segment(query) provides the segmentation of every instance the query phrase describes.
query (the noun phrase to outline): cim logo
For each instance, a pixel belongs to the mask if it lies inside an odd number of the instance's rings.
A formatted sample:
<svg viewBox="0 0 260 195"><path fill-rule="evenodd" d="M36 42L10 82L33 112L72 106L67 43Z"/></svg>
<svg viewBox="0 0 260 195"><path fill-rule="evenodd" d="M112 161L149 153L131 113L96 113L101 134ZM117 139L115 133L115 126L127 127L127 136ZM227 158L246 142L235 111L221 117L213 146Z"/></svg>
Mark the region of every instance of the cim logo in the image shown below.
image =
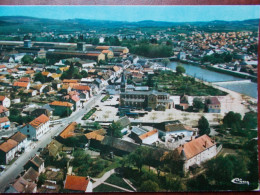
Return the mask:
<svg viewBox="0 0 260 195"><path fill-rule="evenodd" d="M249 181L244 181L240 178L235 178L231 180L232 183L237 184L245 184L249 185Z"/></svg>

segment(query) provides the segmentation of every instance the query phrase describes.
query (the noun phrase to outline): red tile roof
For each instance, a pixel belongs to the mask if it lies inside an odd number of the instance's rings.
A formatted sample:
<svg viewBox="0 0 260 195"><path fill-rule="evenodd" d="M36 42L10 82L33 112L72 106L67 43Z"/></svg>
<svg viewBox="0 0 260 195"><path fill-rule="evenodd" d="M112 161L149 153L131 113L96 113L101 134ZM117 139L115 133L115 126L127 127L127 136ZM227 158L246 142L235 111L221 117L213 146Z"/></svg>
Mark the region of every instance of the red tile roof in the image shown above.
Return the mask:
<svg viewBox="0 0 260 195"><path fill-rule="evenodd" d="M109 46L98 46L94 49L101 50L107 50L111 47Z"/></svg>
<svg viewBox="0 0 260 195"><path fill-rule="evenodd" d="M220 105L220 103L217 97L213 97L209 98L210 100L210 104L215 104Z"/></svg>
<svg viewBox="0 0 260 195"><path fill-rule="evenodd" d="M36 128L45 123L49 121L49 118L45 115L43 114L41 115L29 123L30 125Z"/></svg>
<svg viewBox="0 0 260 195"><path fill-rule="evenodd" d="M2 143L0 146L0 150L1 150L6 153L7 153L18 145L18 144L15 140L9 139L7 141Z"/></svg>
<svg viewBox="0 0 260 195"><path fill-rule="evenodd" d="M29 83L23 82L14 82L13 86L23 87L27 87Z"/></svg>
<svg viewBox="0 0 260 195"><path fill-rule="evenodd" d="M0 101L3 101L6 97L7 96L0 96Z"/></svg>
<svg viewBox="0 0 260 195"><path fill-rule="evenodd" d="M65 79L64 78L63 83L78 83L78 81L76 80L69 79Z"/></svg>
<svg viewBox="0 0 260 195"><path fill-rule="evenodd" d="M4 65L0 65L0 68L6 68L6 66Z"/></svg>
<svg viewBox="0 0 260 195"><path fill-rule="evenodd" d="M19 79L19 82L28 82L26 83L30 82L30 78L28 77L23 77Z"/></svg>
<svg viewBox="0 0 260 195"><path fill-rule="evenodd" d="M187 143L183 145L183 147L181 146L177 148L178 153L181 154L182 150L184 150L185 155L187 159L187 160L195 156L211 147L217 144L216 143L216 142L211 139L211 138L206 135L204 135Z"/></svg>
<svg viewBox="0 0 260 195"><path fill-rule="evenodd" d="M63 138L63 139L67 139L66 138L74 136L74 131L76 127L77 123L75 122L70 123L62 132L61 132L59 136Z"/></svg>
<svg viewBox="0 0 260 195"><path fill-rule="evenodd" d="M88 53L87 56L95 56L97 57L101 54L97 53Z"/></svg>
<svg viewBox="0 0 260 195"><path fill-rule="evenodd" d="M67 175L65 182L64 189L80 191L84 191L85 192L87 188L89 181L90 180L86 177L82 177L78 176Z"/></svg>
<svg viewBox="0 0 260 195"><path fill-rule="evenodd" d="M73 86L73 90L74 89L82 91L90 91L90 87L89 86L81 85L76 85L78 86Z"/></svg>
<svg viewBox="0 0 260 195"><path fill-rule="evenodd" d="M4 117L0 118L0 123L4 123L9 121L8 117Z"/></svg>
<svg viewBox="0 0 260 195"><path fill-rule="evenodd" d="M54 101L48 105L57 106L71 107L73 106L73 104L66 102L57 101Z"/></svg>
<svg viewBox="0 0 260 195"><path fill-rule="evenodd" d="M3 113L9 111L8 109L1 105L0 106L0 113Z"/></svg>
<svg viewBox="0 0 260 195"><path fill-rule="evenodd" d="M10 139L14 140L19 143L23 142L27 137L27 136L18 131L18 132L15 133L15 134L10 137Z"/></svg>
<svg viewBox="0 0 260 195"><path fill-rule="evenodd" d="M140 139L143 140L159 132L155 129L153 130L148 132L144 134L139 136Z"/></svg>

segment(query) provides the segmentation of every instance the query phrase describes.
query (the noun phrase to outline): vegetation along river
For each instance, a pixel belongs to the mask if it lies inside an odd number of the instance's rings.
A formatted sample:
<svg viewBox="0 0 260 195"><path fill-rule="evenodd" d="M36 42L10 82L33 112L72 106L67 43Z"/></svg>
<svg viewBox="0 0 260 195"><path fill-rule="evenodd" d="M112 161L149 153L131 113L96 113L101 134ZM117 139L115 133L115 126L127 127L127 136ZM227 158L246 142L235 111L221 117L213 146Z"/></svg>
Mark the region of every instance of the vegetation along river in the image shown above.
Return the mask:
<svg viewBox="0 0 260 195"><path fill-rule="evenodd" d="M167 66L170 68L174 70L175 70L178 64L182 65L185 69L186 70L186 74L205 81L210 82L215 82L234 81L239 81L246 80L241 78L230 75L225 74L212 71L206 69L202 69L201 67L186 64L178 62L172 62ZM232 90L239 93L247 95L254 98L257 98L257 83L252 82L244 83L228 82L230 83L216 84L218 85L225 88Z"/></svg>

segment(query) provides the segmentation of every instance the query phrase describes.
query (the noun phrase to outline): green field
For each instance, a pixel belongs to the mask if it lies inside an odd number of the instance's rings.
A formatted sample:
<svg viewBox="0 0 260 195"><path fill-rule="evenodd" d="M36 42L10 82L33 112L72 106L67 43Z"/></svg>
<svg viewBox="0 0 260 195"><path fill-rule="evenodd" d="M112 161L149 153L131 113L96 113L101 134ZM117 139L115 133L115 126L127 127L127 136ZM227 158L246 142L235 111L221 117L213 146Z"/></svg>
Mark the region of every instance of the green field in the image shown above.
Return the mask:
<svg viewBox="0 0 260 195"><path fill-rule="evenodd" d="M83 118L82 119L82 120L86 120L90 118L96 111L97 109L96 108L92 108L87 114L85 114Z"/></svg>

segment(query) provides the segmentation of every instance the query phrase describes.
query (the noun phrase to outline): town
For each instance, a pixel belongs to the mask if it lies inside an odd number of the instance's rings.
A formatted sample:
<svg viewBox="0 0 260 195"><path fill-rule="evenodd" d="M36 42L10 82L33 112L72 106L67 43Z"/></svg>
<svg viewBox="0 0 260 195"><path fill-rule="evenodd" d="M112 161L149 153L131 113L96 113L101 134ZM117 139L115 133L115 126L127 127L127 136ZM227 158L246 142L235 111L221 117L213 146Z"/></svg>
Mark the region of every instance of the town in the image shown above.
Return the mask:
<svg viewBox="0 0 260 195"><path fill-rule="evenodd" d="M133 29L129 32L125 28L108 32L101 28L84 32L71 32L47 31L26 33L17 31L9 35L1 34L0 49L0 134L1 138L0 149L0 191L7 193L53 193L86 192L155 192L225 190L253 190L258 187L257 136L257 98L193 76L189 76L188 72L182 64L187 63L202 70L235 77L242 79L231 82L244 83L257 83L258 33L258 22L255 29L212 32L214 28L210 25L202 29L194 25L156 28L147 32L145 28ZM235 185L230 181L234 178L243 178L251 185ZM171 68L172 63L176 64L176 69Z"/></svg>

